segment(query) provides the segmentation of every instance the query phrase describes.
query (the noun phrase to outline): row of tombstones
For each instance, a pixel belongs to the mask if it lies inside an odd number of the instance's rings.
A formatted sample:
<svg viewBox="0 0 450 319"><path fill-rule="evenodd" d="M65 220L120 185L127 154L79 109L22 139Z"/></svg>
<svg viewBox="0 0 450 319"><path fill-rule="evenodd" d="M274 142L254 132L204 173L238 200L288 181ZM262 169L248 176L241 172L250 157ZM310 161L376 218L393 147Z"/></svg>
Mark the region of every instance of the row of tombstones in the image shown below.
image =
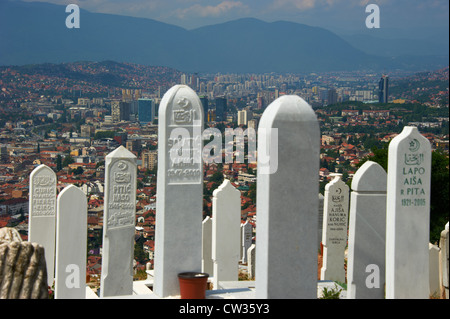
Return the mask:
<svg viewBox="0 0 450 319"><path fill-rule="evenodd" d="M317 298L317 280L318 182L320 139L319 125L312 108L299 96L281 96L264 111L258 129L256 261L255 266L255 298ZM352 185L348 245L348 295L353 298L395 298L429 298L429 224L431 157L431 145L414 127L405 127L402 133L392 140L389 147L388 174L376 163L368 162L355 173ZM162 99L159 112L157 195L153 293L162 298L179 294L177 274L186 271L202 271L202 216L203 180L202 137L203 110L198 96L188 86L178 85L170 89ZM56 177L51 169L41 165L30 175L29 241L44 244L47 261L53 260L52 255L56 248L55 263L47 262L49 282L55 278L55 296L82 298L85 293L81 278L85 278L86 242L86 195L73 185L67 187L56 197ZM100 297L132 295L133 251L135 224L136 157L122 146L105 157L105 192L102 269ZM228 228L223 225L240 225L240 193L226 180L213 194L212 247L213 273L217 280L227 278L228 269L235 274L239 256L239 227ZM347 242L348 187L337 177L327 185L324 206L323 250L324 256L323 279L340 275L333 265L339 265ZM448 273L448 244L442 249ZM378 281L368 286L367 281L373 281L376 276ZM237 259L230 258L234 253Z"/></svg>

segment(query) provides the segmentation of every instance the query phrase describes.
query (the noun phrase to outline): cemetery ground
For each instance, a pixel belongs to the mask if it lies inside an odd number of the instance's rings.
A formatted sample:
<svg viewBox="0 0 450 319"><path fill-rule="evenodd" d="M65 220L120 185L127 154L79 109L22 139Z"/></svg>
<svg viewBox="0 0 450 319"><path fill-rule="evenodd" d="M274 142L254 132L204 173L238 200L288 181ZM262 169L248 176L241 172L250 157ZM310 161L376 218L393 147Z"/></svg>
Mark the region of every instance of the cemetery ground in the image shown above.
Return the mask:
<svg viewBox="0 0 450 319"><path fill-rule="evenodd" d="M174 144L173 134L179 127L190 133L194 132L203 115L200 102L194 91L185 86L176 86L167 92L160 104L158 166L155 215L138 216L136 208L137 183L137 163L135 154L120 146L105 157L105 178L101 238L102 251L101 262L93 254L87 258L97 270L99 288L96 294L85 286L88 239L86 224L88 217L88 203L84 192L77 186L69 185L57 194L58 176L46 165L39 165L30 176L30 200L28 242L12 239L3 248L5 257L18 246L29 247L29 243L39 243L33 255L34 263L25 262L18 268L9 263L2 274L18 276L14 284L3 280L2 292L26 295L19 281L31 277L22 275L30 267L45 266L47 281L41 276L34 281L40 285L54 286L56 299L75 298L135 298L164 299L178 298L180 291L177 274L187 271L210 273L212 290L207 291L207 298L292 299L342 298L353 299L427 299L437 294L448 298L448 224L441 223L438 245L430 244L430 213L432 206L433 157L429 141L414 126L405 126L402 132L391 140L387 153L387 168L369 159L357 169L350 183L343 180L343 174L334 174L324 188L324 194L318 194L319 180L320 131L316 116L310 106L298 96L284 96L274 101L264 113L259 126L268 132L260 137L258 153L272 155L277 151L276 169L272 170L275 161L258 162L256 185L256 218L249 213L242 221L242 195L236 184L225 178L219 178L211 195L210 216L203 215L205 205L202 161L178 162L171 156ZM190 143L191 139L181 137L178 147L187 145L188 155L201 151L201 144ZM154 237L146 251L138 244L142 229ZM155 220L153 229L144 229L135 222L142 217ZM279 131L277 143L268 143L275 135L274 127ZM145 263L144 251L151 256L152 263ZM146 278L136 276L139 270L145 270ZM250 280L238 280L246 274Z"/></svg>

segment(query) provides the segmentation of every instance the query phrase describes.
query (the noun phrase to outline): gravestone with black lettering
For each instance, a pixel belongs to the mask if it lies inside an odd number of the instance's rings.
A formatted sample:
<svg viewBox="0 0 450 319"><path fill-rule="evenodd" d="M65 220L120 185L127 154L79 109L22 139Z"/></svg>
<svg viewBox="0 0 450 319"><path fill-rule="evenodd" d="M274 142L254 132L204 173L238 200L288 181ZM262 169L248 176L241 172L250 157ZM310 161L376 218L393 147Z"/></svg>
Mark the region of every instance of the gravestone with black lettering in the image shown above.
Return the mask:
<svg viewBox="0 0 450 319"><path fill-rule="evenodd" d="M319 187L318 183L320 138L320 130L316 116L310 105L298 96L292 95L285 95L276 100L268 106L261 117L258 132L257 206L255 297L261 299L285 299L294 298L317 299L317 266L318 196Z"/></svg>
<svg viewBox="0 0 450 319"><path fill-rule="evenodd" d="M349 235L348 244L347 277L347 299L384 299L385 271L385 244L386 222L386 193L387 175L384 169L377 163L370 161L366 161L358 170L353 177L351 185L352 189L350 205Z"/></svg>
<svg viewBox="0 0 450 319"><path fill-rule="evenodd" d="M154 280L154 293L161 297L180 295L177 274L183 272L201 272L202 245L203 178L202 149L203 108L199 98L193 90L185 85L176 85L167 91L161 101L159 109L158 146L158 162L155 243Z"/></svg>
<svg viewBox="0 0 450 319"><path fill-rule="evenodd" d="M120 145L117 149L110 153L105 158L105 194L103 224L103 248L101 282L100 291L100 297L128 295L132 295L133 275L134 245L136 201L136 177L137 171L136 156L124 147Z"/></svg>
<svg viewBox="0 0 450 319"><path fill-rule="evenodd" d="M429 298L429 253L428 249L430 225L430 191L431 169L431 146L429 141L421 135L416 127L406 126L401 133L390 142L388 153L387 201L386 232L386 298L391 299L416 298Z"/></svg>
<svg viewBox="0 0 450 319"><path fill-rule="evenodd" d="M55 281L55 299L85 299L86 295L86 272L87 228L87 199L85 193L79 188L73 185L69 185L61 191L57 199L57 216Z"/></svg>
<svg viewBox="0 0 450 319"><path fill-rule="evenodd" d="M341 282L345 282L345 249L347 245L348 208L349 206L349 187L342 180L342 174L335 173L332 181L325 186L324 203L323 228L322 238L323 250L323 265L321 269L321 280L329 280Z"/></svg>
<svg viewBox="0 0 450 319"><path fill-rule="evenodd" d="M33 170L30 176L29 205L29 209L28 242L36 243L44 247L47 270L47 280L50 287L53 285L54 277L54 270L56 231L56 205L57 193L56 191L57 179L56 175L52 169L42 164Z"/></svg>

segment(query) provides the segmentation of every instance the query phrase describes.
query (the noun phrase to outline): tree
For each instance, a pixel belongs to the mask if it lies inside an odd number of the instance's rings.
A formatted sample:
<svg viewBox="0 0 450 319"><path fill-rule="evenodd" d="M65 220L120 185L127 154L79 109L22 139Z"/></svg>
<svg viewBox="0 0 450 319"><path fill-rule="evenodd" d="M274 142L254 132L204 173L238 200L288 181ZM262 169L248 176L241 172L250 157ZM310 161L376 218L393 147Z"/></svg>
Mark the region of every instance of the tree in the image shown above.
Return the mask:
<svg viewBox="0 0 450 319"><path fill-rule="evenodd" d="M445 224L449 221L449 217L448 213L449 209L449 157L441 151L434 151L432 155L431 191L430 208L430 242L434 242L439 241L441 231L443 230Z"/></svg>
<svg viewBox="0 0 450 319"><path fill-rule="evenodd" d="M432 151L431 180L430 209L430 242L433 243L439 241L441 231L449 220L448 210L449 212L449 157L440 150ZM361 162L360 165L361 165L368 160L376 162L382 166L387 172L388 170L387 164L388 160L388 148L378 149L373 150L374 155Z"/></svg>
<svg viewBox="0 0 450 319"><path fill-rule="evenodd" d="M257 203L256 202L256 183L251 183L249 186L249 190L247 192L246 196L250 198L251 199L253 204Z"/></svg>
<svg viewBox="0 0 450 319"><path fill-rule="evenodd" d="M56 162L56 169L58 173L62 168L63 167L62 163L62 159L61 155L57 155Z"/></svg>
<svg viewBox="0 0 450 319"><path fill-rule="evenodd" d="M79 175L83 174L84 171L82 167L80 166L78 167L72 171L74 175Z"/></svg>
<svg viewBox="0 0 450 319"><path fill-rule="evenodd" d="M216 183L220 185L223 181L224 179L222 171L218 170L220 171L215 172L210 178L210 181Z"/></svg>
<svg viewBox="0 0 450 319"><path fill-rule="evenodd" d="M387 171L388 153L387 143L384 148L379 148L375 147L371 150L374 155L364 159L360 161L358 167L362 166L366 161L372 161L377 163L381 166L382 166L385 171Z"/></svg>
<svg viewBox="0 0 450 319"><path fill-rule="evenodd" d="M74 159L69 155L65 156L65 157L62 163L63 168L64 167L66 167L70 164L74 163Z"/></svg>
<svg viewBox="0 0 450 319"><path fill-rule="evenodd" d="M143 244L144 240L141 236L135 243L134 248L134 256L135 260L141 264L145 264L145 262L147 258L146 254L143 248Z"/></svg>

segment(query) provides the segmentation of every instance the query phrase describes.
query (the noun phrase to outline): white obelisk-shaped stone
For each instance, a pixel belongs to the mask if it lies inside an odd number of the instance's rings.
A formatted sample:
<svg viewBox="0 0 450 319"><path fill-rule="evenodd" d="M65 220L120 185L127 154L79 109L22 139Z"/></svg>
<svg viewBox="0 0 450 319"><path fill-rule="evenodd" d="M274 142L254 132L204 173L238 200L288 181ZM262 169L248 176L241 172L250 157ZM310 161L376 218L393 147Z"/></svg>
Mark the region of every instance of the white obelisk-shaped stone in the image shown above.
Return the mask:
<svg viewBox="0 0 450 319"><path fill-rule="evenodd" d="M253 226L247 221L242 225L241 232L241 237L242 235L241 241L242 245L241 250L242 248L242 254L241 252L242 257L241 262L244 263L248 263L248 259L247 252L250 247L252 244L253 230Z"/></svg>
<svg viewBox="0 0 450 319"><path fill-rule="evenodd" d="M56 190L57 178L53 170L46 165L42 164L35 168L30 175L29 206L29 224L28 241L36 243L44 247L46 264L47 264L47 280L50 287L53 285L54 275L54 270L56 231L56 206L57 194Z"/></svg>
<svg viewBox="0 0 450 319"><path fill-rule="evenodd" d="M355 174L352 181L352 189L350 205L350 212L347 269L347 299L384 299L385 275L385 244L386 222L386 193L387 175L384 169L378 164L371 161L367 161L358 170Z"/></svg>
<svg viewBox="0 0 450 319"><path fill-rule="evenodd" d="M134 245L136 201L136 177L137 171L136 156L124 147L120 145L117 149L110 153L105 158L105 194L103 224L103 248L101 282L100 291L100 297L104 297L126 295L132 295L133 275Z"/></svg>
<svg viewBox="0 0 450 319"><path fill-rule="evenodd" d="M57 222L56 245L55 292L55 299L85 299L86 295L86 288L87 230L87 199L85 193L79 188L73 185L69 185L61 191L57 199Z"/></svg>
<svg viewBox="0 0 450 319"><path fill-rule="evenodd" d="M431 152L431 146L429 141L421 135L416 127L406 126L401 133L390 142L388 153L387 205L386 228L386 298L390 299L429 298L429 251L430 211Z"/></svg>
<svg viewBox="0 0 450 319"><path fill-rule="evenodd" d="M159 109L157 191L155 238L154 291L160 298L180 294L177 274L183 272L201 272L202 246L203 178L202 149L203 108L199 98L193 90L185 85L176 85L167 91L161 101Z"/></svg>
<svg viewBox="0 0 450 319"><path fill-rule="evenodd" d="M323 265L321 269L321 280L330 280L345 283L345 271L344 267L345 261L345 249L347 245L348 212L349 204L349 187L342 180L342 174L332 174L333 180L325 186L324 204L323 227L322 239L323 249Z"/></svg>
<svg viewBox="0 0 450 319"><path fill-rule="evenodd" d="M440 284L440 292L441 298L449 299L449 223L447 222L444 229L441 233L439 244L440 250L439 258L440 258L439 262Z"/></svg>
<svg viewBox="0 0 450 319"><path fill-rule="evenodd" d="M212 243L212 256L214 263L214 274L213 285L214 289L219 289L219 281L237 281L238 279L240 249L239 245L241 206L240 192L231 184L229 180L225 179L221 185L213 192L213 220Z"/></svg>
<svg viewBox="0 0 450 319"><path fill-rule="evenodd" d="M319 188L318 183L320 139L320 131L318 121L310 105L298 96L282 96L269 105L262 115L258 131L257 211L256 244L256 290L255 294L257 298L317 298L317 267L318 195Z"/></svg>
<svg viewBox="0 0 450 319"><path fill-rule="evenodd" d="M210 274L212 276L213 272L212 247L212 219L208 216L202 221L202 272Z"/></svg>

